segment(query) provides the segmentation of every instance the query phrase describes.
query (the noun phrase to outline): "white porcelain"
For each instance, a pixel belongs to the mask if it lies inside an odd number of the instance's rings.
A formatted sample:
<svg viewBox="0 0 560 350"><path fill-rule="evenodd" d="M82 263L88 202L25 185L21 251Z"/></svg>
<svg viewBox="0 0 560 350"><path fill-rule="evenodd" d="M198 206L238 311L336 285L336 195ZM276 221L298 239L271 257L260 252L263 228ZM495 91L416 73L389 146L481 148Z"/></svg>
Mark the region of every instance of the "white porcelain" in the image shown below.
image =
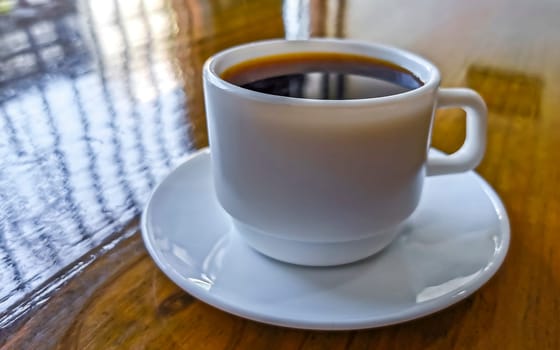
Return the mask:
<svg viewBox="0 0 560 350"><path fill-rule="evenodd" d="M408 221L405 230L385 250L374 256L356 263L333 267L307 267L278 262L251 249L232 226L230 218L217 201L213 186L209 151L205 149L195 154L175 170L155 189L142 217L142 235L149 253L164 273L183 289L203 301L225 311L254 320L275 325L299 328L333 330L369 328L398 323L433 313L460 301L478 289L498 270L507 252L510 236L509 222L502 203L492 189L475 172L427 178L419 205Z"/></svg>
<svg viewBox="0 0 560 350"><path fill-rule="evenodd" d="M303 41L272 40L247 44L226 50L210 58L204 66L204 89L215 185L218 199L224 209L233 217L238 230L253 247L274 258L293 263L309 265L335 265L359 260L384 248L399 232L397 226L413 212L418 203L426 173L431 175L465 171L477 165L484 153L486 130L486 108L479 95L469 89L439 89L440 76L436 67L425 59L400 49L368 43L336 39L312 39ZM410 70L426 82L421 88L386 97L352 100L316 100L274 96L245 89L222 80L219 75L234 64L258 57L284 53L305 51L342 52L364 55L391 61ZM467 113L467 135L464 145L455 154L427 157L434 109L451 106L463 108Z"/></svg>

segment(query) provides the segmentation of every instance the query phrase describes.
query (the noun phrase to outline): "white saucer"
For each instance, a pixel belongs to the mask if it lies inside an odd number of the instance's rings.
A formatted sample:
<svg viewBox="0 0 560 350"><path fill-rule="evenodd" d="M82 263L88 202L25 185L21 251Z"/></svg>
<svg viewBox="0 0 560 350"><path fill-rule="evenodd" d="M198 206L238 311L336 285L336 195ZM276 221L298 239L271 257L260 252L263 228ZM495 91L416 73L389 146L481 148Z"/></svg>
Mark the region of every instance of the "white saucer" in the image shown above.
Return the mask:
<svg viewBox="0 0 560 350"><path fill-rule="evenodd" d="M488 184L473 172L457 175L427 178L421 203L409 221L406 230L383 252L357 263L335 267L304 267L282 263L266 257L250 248L233 230L229 218L216 201L211 175L209 150L203 150L194 154L175 170L155 189L142 217L142 233L147 249L161 270L179 286L197 298L224 311L250 319L275 325L309 329L337 330L369 328L393 324L428 315L460 301L481 287L500 267L508 249L510 234L509 222L503 204Z"/></svg>

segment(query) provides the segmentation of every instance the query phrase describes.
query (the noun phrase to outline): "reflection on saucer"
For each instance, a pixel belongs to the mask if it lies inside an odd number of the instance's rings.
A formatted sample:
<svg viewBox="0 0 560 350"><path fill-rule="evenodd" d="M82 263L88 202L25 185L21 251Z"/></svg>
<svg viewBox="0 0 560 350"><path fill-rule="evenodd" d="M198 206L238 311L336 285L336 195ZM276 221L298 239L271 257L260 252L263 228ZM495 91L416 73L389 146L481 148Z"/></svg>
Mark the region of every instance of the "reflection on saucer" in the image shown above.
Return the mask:
<svg viewBox="0 0 560 350"><path fill-rule="evenodd" d="M456 303L476 291L495 273L502 263L509 245L509 223L501 200L488 185L473 172L427 178L419 206L408 220L404 232L386 249L373 257L351 264L333 267L308 267L281 263L256 252L234 231L229 217L219 205L215 196L210 169L210 153L202 151L189 159L166 178L155 190L142 218L142 234L149 253L163 272L182 288L202 301L228 312L264 323L298 328L332 330L369 328L402 322L427 315Z"/></svg>
<svg viewBox="0 0 560 350"><path fill-rule="evenodd" d="M482 271L482 269L468 276L462 277L458 277L447 281L439 285L427 287L416 295L416 302L419 303L438 298L459 289L463 286L474 280Z"/></svg>

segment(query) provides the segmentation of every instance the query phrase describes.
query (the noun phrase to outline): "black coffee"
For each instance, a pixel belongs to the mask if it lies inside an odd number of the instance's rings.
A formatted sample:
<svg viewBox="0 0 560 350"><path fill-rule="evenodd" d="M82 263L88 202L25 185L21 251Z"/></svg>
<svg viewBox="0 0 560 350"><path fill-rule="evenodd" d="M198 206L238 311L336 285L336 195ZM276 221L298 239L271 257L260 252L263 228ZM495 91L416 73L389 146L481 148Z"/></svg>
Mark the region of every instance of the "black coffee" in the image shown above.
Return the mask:
<svg viewBox="0 0 560 350"><path fill-rule="evenodd" d="M275 55L246 61L228 68L221 75L223 79L244 88L264 93L282 96L299 98L340 100L345 99L357 99L388 96L408 91L422 86L423 82L408 70L389 62L360 55L336 53L309 52L304 53Z"/></svg>

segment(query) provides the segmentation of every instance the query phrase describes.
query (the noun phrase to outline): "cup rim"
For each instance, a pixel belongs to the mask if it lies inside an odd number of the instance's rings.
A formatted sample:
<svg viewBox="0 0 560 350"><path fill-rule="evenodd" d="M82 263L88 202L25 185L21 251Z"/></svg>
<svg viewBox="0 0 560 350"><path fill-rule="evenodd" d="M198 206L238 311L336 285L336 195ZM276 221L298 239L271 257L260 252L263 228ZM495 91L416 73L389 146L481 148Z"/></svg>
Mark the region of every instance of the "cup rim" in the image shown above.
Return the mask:
<svg viewBox="0 0 560 350"><path fill-rule="evenodd" d="M303 106L322 106L339 107L378 104L392 104L421 95L438 88L441 80L439 71L435 65L421 56L403 49L388 45L365 41L348 39L330 38L312 38L303 40L271 39L251 42L231 47L213 55L206 60L203 67L203 79L222 89L239 96L268 103L298 105ZM253 48L264 45L278 44L284 42L294 42L298 43L311 42L331 43L339 45L358 46L367 46L391 53L397 56L403 56L407 59L423 66L429 73L429 77L422 86L408 91L386 96L355 99L333 100L290 97L268 94L247 89L222 79L216 70L216 65L227 56L237 51ZM388 60L393 63L402 66L394 61Z"/></svg>

